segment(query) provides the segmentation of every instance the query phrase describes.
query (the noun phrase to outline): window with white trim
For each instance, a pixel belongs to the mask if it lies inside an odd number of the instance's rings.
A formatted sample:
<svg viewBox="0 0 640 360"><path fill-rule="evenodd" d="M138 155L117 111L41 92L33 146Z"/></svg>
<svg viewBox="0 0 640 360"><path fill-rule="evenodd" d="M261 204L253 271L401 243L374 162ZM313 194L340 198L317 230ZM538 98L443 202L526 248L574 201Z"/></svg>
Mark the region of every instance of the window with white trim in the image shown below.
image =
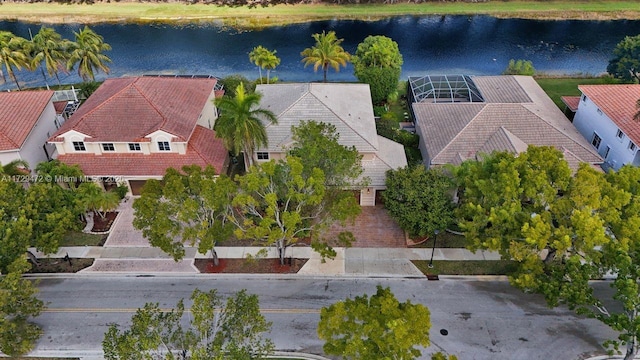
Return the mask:
<svg viewBox="0 0 640 360"><path fill-rule="evenodd" d="M103 151L110 152L111 152L115 151L115 147L113 143L103 143L102 145Z"/></svg>
<svg viewBox="0 0 640 360"><path fill-rule="evenodd" d="M132 151L141 151L141 147L139 143L128 143L129 150Z"/></svg>
<svg viewBox="0 0 640 360"><path fill-rule="evenodd" d="M260 160L269 160L269 153L267 152L257 152L257 159Z"/></svg>
<svg viewBox="0 0 640 360"><path fill-rule="evenodd" d="M633 152L634 151L635 151L637 147L634 143L630 141L628 147L629 150Z"/></svg>
<svg viewBox="0 0 640 360"><path fill-rule="evenodd" d="M591 144L598 150L601 143L601 139L599 135L595 133L594 132Z"/></svg>
<svg viewBox="0 0 640 360"><path fill-rule="evenodd" d="M170 145L168 141L158 141L158 147L159 151L170 151Z"/></svg>
<svg viewBox="0 0 640 360"><path fill-rule="evenodd" d="M586 102L586 96L583 94L582 93L581 100L584 102Z"/></svg>
<svg viewBox="0 0 640 360"><path fill-rule="evenodd" d="M76 141L72 142L75 151L86 151L86 148L84 142L80 141Z"/></svg>
<svg viewBox="0 0 640 360"><path fill-rule="evenodd" d="M624 138L624 133L619 129L618 128L616 135L617 138L621 140Z"/></svg>
<svg viewBox="0 0 640 360"><path fill-rule="evenodd" d="M598 114L601 115L603 114L602 110L598 108L597 111Z"/></svg>

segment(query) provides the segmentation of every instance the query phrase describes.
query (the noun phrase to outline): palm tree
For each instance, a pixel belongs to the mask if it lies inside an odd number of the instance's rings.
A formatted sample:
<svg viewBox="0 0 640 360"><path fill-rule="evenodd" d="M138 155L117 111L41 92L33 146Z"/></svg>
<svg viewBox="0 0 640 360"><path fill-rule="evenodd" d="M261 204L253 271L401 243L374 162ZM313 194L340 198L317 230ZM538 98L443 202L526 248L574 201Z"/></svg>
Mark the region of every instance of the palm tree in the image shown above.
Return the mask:
<svg viewBox="0 0 640 360"><path fill-rule="evenodd" d="M0 31L0 66L4 65L7 72L16 84L19 90L21 90L20 86L16 78L13 68L14 67L20 70L24 67L30 67L29 54L29 43L26 39L19 37L8 31ZM6 83L6 78L2 72L2 78Z"/></svg>
<svg viewBox="0 0 640 360"><path fill-rule="evenodd" d="M86 211L91 211L104 219L107 212L114 210L118 207L120 200L119 196L114 191L105 191L95 183L91 182L84 182L77 188L77 193L78 195L77 200L80 206Z"/></svg>
<svg viewBox="0 0 640 360"><path fill-rule="evenodd" d="M7 176L25 175L29 173L29 163L24 160L14 160L4 164L5 165L0 164L0 174Z"/></svg>
<svg viewBox="0 0 640 360"><path fill-rule="evenodd" d="M312 47L308 48L301 52L302 60L306 66L313 64L315 72L321 67L322 67L324 75L324 82L327 82L327 72L329 67L332 67L337 73L342 65L344 68L350 60L351 55L340 46L344 39L337 39L335 32L331 30L328 34L323 31L321 34L317 33L311 36L316 40L316 44Z"/></svg>
<svg viewBox="0 0 640 360"><path fill-rule="evenodd" d="M276 57L277 50L270 51L262 46L256 46L249 54L249 58L252 63L259 67L260 82L262 83L262 75L261 70L266 68L267 72L267 84L269 84L269 79L270 71L274 69L280 64L280 58Z"/></svg>
<svg viewBox="0 0 640 360"><path fill-rule="evenodd" d="M223 97L215 100L215 104L218 108L220 112L220 117L216 120L215 129L219 138L223 139L226 148L230 151L233 156L238 156L240 152L244 152L245 162L245 166L249 167L252 163L253 152L256 147L268 145L268 141L264 123L261 118L277 125L277 118L271 111L263 109L257 107L261 99L261 95L256 93L246 93L243 85L241 82L236 89L236 94L235 98Z"/></svg>
<svg viewBox="0 0 640 360"><path fill-rule="evenodd" d="M71 52L67 61L67 69L70 70L78 63L78 75L85 81L95 81L94 70L101 70L108 74L110 69L104 64L112 60L101 52L112 50L110 45L104 42L103 37L97 34L86 25L79 33L74 32L75 37L75 41L70 48Z"/></svg>
<svg viewBox="0 0 640 360"><path fill-rule="evenodd" d="M62 39L61 35L56 32L53 28L41 27L38 33L31 39L33 53L32 54L32 68L40 67L44 79L46 84L47 79L44 70L45 66L49 76L55 76L60 85L60 80L58 76L58 72L67 61L68 54L67 50L71 44L68 40ZM44 62L44 68L42 65L43 60Z"/></svg>

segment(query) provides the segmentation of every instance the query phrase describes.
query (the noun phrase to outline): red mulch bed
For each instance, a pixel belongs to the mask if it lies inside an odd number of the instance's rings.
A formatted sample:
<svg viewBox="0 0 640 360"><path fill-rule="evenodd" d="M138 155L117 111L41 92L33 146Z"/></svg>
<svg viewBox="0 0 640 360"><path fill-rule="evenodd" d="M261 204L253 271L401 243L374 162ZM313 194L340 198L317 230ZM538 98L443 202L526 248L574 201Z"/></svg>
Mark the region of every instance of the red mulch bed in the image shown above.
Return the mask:
<svg viewBox="0 0 640 360"><path fill-rule="evenodd" d="M219 259L219 266L214 266L212 259L195 259L195 265L201 273L254 273L258 274L267 273L285 274L290 273L297 273L302 267L308 259L301 259L293 258L290 266L288 257L285 265L281 265L279 259L257 259L253 260L239 259Z"/></svg>
<svg viewBox="0 0 640 360"><path fill-rule="evenodd" d="M105 232L109 231L111 226L115 220L117 216L118 212L106 212L104 220L99 214L94 214L93 218L94 222L94 225L92 229L93 232Z"/></svg>

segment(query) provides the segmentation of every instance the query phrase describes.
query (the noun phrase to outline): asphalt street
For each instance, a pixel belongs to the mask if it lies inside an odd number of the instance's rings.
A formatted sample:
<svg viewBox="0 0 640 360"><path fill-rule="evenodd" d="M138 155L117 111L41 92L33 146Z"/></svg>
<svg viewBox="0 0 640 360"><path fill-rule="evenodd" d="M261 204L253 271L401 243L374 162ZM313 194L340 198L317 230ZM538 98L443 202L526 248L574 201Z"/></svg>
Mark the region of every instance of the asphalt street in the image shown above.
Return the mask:
<svg viewBox="0 0 640 360"><path fill-rule="evenodd" d="M278 349L322 354L322 343L316 335L320 309L344 298L375 292L376 285L389 286L401 301L409 300L426 305L431 310L431 346L424 351L423 359L428 359L428 354L441 350L456 355L461 359L546 359L576 359L603 352L602 341L616 336L615 332L595 320L580 318L566 308L549 309L541 297L522 293L503 281L455 280L428 281L423 279L273 278L263 277L247 278L234 276L219 278L208 276L186 277L72 276L40 279L40 298L48 303L48 310L35 320L45 331L37 346L36 351L91 353L99 352L104 333L110 323L126 325L135 310L148 302L158 302L163 309L173 307L180 298L188 299L194 288L205 290L214 288L226 296L243 289L260 296L260 305L267 319L273 322L270 336ZM440 329L445 329L448 335L443 335Z"/></svg>

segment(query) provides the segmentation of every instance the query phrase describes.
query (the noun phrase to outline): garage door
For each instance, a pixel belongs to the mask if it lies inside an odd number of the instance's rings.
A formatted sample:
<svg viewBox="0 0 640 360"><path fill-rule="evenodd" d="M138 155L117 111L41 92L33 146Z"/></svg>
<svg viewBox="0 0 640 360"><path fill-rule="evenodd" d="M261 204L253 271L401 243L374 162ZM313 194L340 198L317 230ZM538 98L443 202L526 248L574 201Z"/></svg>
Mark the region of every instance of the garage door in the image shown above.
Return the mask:
<svg viewBox="0 0 640 360"><path fill-rule="evenodd" d="M142 188L145 184L147 180L129 180L129 185L131 189L132 195L137 196L141 195Z"/></svg>

